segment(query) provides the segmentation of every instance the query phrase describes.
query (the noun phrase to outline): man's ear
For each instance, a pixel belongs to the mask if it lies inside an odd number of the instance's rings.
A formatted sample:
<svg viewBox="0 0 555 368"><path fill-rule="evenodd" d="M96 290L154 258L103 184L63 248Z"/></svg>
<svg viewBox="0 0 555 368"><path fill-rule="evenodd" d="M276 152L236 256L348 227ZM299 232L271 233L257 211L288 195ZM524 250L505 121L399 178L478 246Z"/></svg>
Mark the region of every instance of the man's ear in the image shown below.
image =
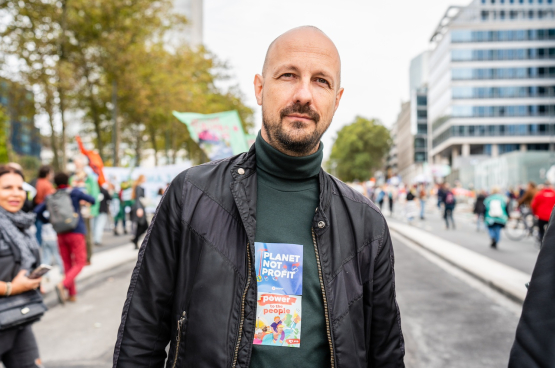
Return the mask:
<svg viewBox="0 0 555 368"><path fill-rule="evenodd" d="M339 106L340 101L342 97L344 90L344 88L340 88L340 89L336 95L336 99L335 103L334 112L335 114L335 112Z"/></svg>
<svg viewBox="0 0 555 368"><path fill-rule="evenodd" d="M254 80L253 85L254 83L255 97L256 95L257 104L261 106L262 104L262 94L264 81L264 77L260 74L256 74Z"/></svg>

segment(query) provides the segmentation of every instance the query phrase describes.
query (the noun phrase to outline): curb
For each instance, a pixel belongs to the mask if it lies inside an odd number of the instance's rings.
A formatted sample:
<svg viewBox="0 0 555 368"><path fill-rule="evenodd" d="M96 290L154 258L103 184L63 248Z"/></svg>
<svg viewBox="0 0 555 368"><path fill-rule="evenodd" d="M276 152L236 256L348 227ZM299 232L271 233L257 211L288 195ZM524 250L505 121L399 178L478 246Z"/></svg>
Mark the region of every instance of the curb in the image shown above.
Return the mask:
<svg viewBox="0 0 555 368"><path fill-rule="evenodd" d="M134 246L131 242L108 250L93 254L91 258L91 265L84 267L81 273L77 276L76 281L78 289L84 286L86 289L86 281L104 273L107 273L129 262L137 261L138 249L134 249ZM59 304L54 288L56 284L60 282L63 279L59 273L56 277L52 277L48 282L43 282L43 286L46 292L42 295L46 305L50 308Z"/></svg>
<svg viewBox="0 0 555 368"><path fill-rule="evenodd" d="M525 284L530 281L531 275L527 274L454 243L443 239L418 228L408 225L391 222L388 225L392 232L407 238L423 248L439 257L513 300L522 304L526 296L527 291Z"/></svg>

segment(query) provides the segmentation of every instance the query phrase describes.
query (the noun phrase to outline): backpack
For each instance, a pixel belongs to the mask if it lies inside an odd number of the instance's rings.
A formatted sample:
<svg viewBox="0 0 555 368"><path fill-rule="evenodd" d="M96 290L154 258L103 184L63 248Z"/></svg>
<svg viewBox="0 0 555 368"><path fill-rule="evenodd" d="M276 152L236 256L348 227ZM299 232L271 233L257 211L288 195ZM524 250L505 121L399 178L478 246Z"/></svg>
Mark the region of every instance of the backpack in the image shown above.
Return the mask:
<svg viewBox="0 0 555 368"><path fill-rule="evenodd" d="M449 191L446 195L445 202L447 204L453 204L455 200L453 193Z"/></svg>
<svg viewBox="0 0 555 368"><path fill-rule="evenodd" d="M46 207L50 215L49 220L57 234L64 233L72 231L77 227L79 219L79 215L75 212L70 195L69 190L59 190L46 198Z"/></svg>
<svg viewBox="0 0 555 368"><path fill-rule="evenodd" d="M490 202L489 206L489 210L488 213L490 217L503 217L504 214L502 206L502 201L498 199L494 199Z"/></svg>

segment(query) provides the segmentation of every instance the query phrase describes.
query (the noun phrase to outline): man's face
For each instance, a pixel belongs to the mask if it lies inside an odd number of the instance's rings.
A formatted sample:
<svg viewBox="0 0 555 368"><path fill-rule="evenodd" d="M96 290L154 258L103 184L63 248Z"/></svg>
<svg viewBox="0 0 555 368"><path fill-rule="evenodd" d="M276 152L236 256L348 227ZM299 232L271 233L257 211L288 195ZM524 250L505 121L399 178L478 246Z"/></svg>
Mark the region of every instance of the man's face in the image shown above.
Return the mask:
<svg viewBox="0 0 555 368"><path fill-rule="evenodd" d="M262 106L263 118L262 136L269 143L282 152L294 156L302 156L314 153L318 148L320 139L331 123L334 114L339 104L343 91L340 87L340 62L337 50L329 38L317 30L306 28L299 28L286 33L276 40L269 50L263 74L255 77L255 91L258 104Z"/></svg>

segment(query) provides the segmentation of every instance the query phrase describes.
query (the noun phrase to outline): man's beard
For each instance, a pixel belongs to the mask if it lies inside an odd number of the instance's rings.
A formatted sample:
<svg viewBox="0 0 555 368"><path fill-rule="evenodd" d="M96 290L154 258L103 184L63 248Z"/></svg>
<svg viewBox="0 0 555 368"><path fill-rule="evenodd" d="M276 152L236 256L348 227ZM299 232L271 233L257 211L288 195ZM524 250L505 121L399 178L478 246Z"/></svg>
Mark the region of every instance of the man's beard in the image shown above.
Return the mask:
<svg viewBox="0 0 555 368"><path fill-rule="evenodd" d="M319 132L317 128L321 117L307 105L302 105L297 103L280 110L280 122L270 122L263 110L263 118L262 120L263 126L267 133L270 141L269 143L276 143L282 148L288 151L293 152L299 155L305 155L314 149L319 143L324 132ZM295 113L306 115L315 122L316 127L312 133L305 137L299 140L294 138L294 133L288 132L283 129L283 119L288 115ZM293 129L298 130L302 129L303 123L296 120L293 124Z"/></svg>

